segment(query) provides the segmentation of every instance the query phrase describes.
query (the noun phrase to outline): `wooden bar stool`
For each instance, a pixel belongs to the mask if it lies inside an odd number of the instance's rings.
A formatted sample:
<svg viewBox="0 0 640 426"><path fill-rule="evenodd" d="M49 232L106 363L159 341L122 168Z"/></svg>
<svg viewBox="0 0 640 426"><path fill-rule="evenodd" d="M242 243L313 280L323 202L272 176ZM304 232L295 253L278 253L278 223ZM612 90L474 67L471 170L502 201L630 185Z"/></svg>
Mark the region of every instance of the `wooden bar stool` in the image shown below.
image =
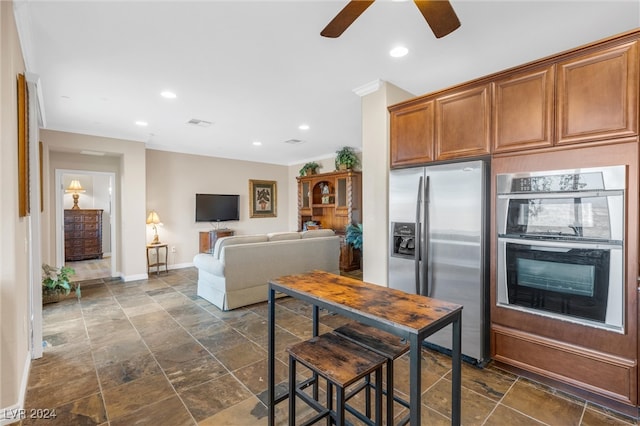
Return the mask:
<svg viewBox="0 0 640 426"><path fill-rule="evenodd" d="M358 322L352 322L335 329L334 332L345 337L350 340L386 358L387 373L386 378L387 386L383 392L387 398L387 425L393 425L394 414L394 401L395 401L408 408L410 403L394 395L394 380L393 375L394 370L393 365L395 360L409 350L409 343L405 340L397 336L374 327L371 327Z"/></svg>
<svg viewBox="0 0 640 426"><path fill-rule="evenodd" d="M317 414L300 425L305 426L310 425L327 416L327 423L331 424L332 419L336 425L341 426L345 425L345 414L347 410L368 425L382 425L382 368L386 362L386 358L336 333L330 332L291 346L286 349L289 354L289 425L295 425L295 412L296 396L316 410ZM348 405L347 400L354 395L353 391L347 398L345 389L361 380L368 379L371 373L375 373L375 422L369 418ZM296 378L296 363L301 363L313 372L315 377L320 376L327 381L326 407L304 392L304 389L314 381L313 377L298 384ZM334 386L336 390L336 407L333 411L333 390ZM361 388L370 393L370 386L366 385ZM369 404L369 396L366 403Z"/></svg>

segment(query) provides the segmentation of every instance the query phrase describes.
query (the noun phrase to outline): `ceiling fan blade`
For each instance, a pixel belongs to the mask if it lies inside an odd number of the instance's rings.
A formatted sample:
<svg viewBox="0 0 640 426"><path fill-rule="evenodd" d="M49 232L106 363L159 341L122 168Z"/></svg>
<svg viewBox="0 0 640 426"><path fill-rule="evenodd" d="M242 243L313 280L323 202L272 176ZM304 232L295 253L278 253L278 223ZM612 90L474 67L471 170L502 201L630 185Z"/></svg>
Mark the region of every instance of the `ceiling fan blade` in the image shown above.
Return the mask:
<svg viewBox="0 0 640 426"><path fill-rule="evenodd" d="M330 38L337 38L375 1L373 0L352 0L347 4L321 32L322 36Z"/></svg>
<svg viewBox="0 0 640 426"><path fill-rule="evenodd" d="M414 0L414 2L431 28L436 38L444 37L461 26L460 22L453 8L448 0Z"/></svg>

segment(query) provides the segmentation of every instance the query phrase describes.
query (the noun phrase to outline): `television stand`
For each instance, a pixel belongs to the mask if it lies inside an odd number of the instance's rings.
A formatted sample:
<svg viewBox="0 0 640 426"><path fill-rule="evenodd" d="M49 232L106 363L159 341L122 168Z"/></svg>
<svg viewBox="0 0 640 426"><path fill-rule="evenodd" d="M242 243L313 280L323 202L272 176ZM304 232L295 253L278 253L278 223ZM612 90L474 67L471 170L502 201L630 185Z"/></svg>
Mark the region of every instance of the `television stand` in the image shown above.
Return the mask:
<svg viewBox="0 0 640 426"><path fill-rule="evenodd" d="M228 228L223 229L217 229L206 231L199 232L199 252L212 254L215 246L216 241L220 238L234 235L234 231Z"/></svg>

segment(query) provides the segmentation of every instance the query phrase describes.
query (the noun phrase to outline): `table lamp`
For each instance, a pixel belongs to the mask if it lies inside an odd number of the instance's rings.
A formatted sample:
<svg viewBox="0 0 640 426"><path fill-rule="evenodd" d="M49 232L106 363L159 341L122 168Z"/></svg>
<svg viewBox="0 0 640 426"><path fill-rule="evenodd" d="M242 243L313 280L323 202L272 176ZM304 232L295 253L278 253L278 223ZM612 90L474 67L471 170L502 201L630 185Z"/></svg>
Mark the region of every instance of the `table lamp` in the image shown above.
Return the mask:
<svg viewBox="0 0 640 426"><path fill-rule="evenodd" d="M160 243L157 231L157 225L161 223L158 215L155 211L151 211L148 216L146 220L147 225L148 224L152 224L153 226L154 233L154 237L151 243L149 243L153 245L157 244L161 244Z"/></svg>
<svg viewBox="0 0 640 426"><path fill-rule="evenodd" d="M74 194L73 195L73 200L74 204L72 208L71 209L73 210L80 209L78 205L79 195L80 192L84 193L85 191L82 187L79 181L80 180L73 179L75 180L72 180L69 186L65 191L65 192Z"/></svg>

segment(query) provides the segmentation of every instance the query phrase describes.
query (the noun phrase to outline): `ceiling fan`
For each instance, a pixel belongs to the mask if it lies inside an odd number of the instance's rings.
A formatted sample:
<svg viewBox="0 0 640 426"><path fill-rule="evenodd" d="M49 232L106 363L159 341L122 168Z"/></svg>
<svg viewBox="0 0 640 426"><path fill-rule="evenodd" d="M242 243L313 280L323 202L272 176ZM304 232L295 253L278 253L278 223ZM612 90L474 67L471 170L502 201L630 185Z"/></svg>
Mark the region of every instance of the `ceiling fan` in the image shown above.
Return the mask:
<svg viewBox="0 0 640 426"><path fill-rule="evenodd" d="M431 28L437 39L445 36L452 32L460 26L460 22L456 14L448 0L414 0L414 2ZM321 32L322 36L330 38L337 38L376 0L352 0L347 4Z"/></svg>

